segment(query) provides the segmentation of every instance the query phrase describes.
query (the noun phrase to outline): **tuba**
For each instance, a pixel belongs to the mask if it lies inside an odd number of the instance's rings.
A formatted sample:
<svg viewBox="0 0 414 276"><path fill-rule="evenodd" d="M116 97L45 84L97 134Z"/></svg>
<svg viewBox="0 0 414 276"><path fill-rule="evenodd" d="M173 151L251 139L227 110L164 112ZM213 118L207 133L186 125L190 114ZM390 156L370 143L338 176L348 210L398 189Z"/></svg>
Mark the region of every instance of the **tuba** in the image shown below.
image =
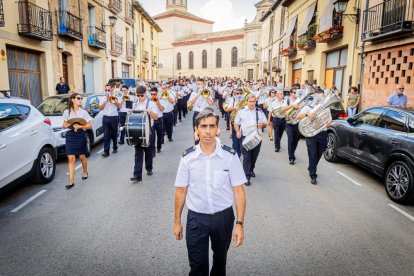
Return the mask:
<svg viewBox="0 0 414 276"><path fill-rule="evenodd" d="M235 107L242 108L244 108L247 104L247 97L250 93L246 91L245 91L243 100L239 101L236 105ZM234 123L238 111L237 110L233 110L230 115L230 122L233 123Z"/></svg>
<svg viewBox="0 0 414 276"><path fill-rule="evenodd" d="M316 135L325 129L327 123L332 121L330 106L339 102L340 104L340 100L334 93L330 92L321 104L317 104L312 110L311 112L316 114L316 118L312 119L308 117L303 118L299 123L298 127L301 134L306 137L312 137Z"/></svg>
<svg viewBox="0 0 414 276"><path fill-rule="evenodd" d="M298 109L292 108L286 111L286 122L290 124L294 125L299 123L299 120L296 119L296 117L300 112L302 108L306 105L309 100L313 98L314 94L314 92L313 91L309 91L302 99L298 98L293 104L298 106L299 107Z"/></svg>

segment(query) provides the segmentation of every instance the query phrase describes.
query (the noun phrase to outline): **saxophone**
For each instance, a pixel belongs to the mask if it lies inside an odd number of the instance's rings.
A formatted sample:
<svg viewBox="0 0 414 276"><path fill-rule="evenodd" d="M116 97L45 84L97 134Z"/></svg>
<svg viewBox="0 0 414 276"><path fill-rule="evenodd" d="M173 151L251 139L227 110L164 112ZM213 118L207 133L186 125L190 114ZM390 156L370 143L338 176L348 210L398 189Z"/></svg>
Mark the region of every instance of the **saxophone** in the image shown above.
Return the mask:
<svg viewBox="0 0 414 276"><path fill-rule="evenodd" d="M247 97L250 93L249 94L246 90L245 93L243 95L243 100L239 101L236 105L235 107L236 107L240 108L238 109L239 110L247 105ZM234 123L238 111L237 110L234 110L233 110L230 115L230 122L233 123Z"/></svg>

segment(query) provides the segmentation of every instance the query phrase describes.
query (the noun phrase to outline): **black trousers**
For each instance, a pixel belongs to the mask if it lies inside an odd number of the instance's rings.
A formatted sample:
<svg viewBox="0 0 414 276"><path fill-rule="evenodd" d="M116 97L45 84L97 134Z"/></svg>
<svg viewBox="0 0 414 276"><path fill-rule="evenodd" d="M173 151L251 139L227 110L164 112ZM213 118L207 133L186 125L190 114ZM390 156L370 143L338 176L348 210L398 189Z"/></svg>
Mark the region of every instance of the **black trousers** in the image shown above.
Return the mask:
<svg viewBox="0 0 414 276"><path fill-rule="evenodd" d="M185 118L187 109L185 102L185 100L183 97L182 99L178 99L178 119L181 121L183 115Z"/></svg>
<svg viewBox="0 0 414 276"><path fill-rule="evenodd" d="M174 118L173 111L172 112L166 113L163 114L163 123L164 133L166 133L169 140L172 139L173 129Z"/></svg>
<svg viewBox="0 0 414 276"><path fill-rule="evenodd" d="M151 150L151 147L142 147L141 144L135 146L135 158L134 173L134 177L141 178L142 178L144 155L145 153L145 169L148 171L152 171L153 167L153 158Z"/></svg>
<svg viewBox="0 0 414 276"><path fill-rule="evenodd" d="M192 119L193 123L193 129L194 131L194 127L196 126L196 116L200 113L195 111L194 111Z"/></svg>
<svg viewBox="0 0 414 276"><path fill-rule="evenodd" d="M288 138L288 152L289 160L296 160L295 153L298 143L300 139L300 133L298 128L298 124L293 124L295 125L290 124L286 124L286 131Z"/></svg>
<svg viewBox="0 0 414 276"><path fill-rule="evenodd" d="M239 158L240 158L242 149L242 140L237 138L236 132L234 126L234 124L232 124L232 147L237 153Z"/></svg>
<svg viewBox="0 0 414 276"><path fill-rule="evenodd" d="M156 151L154 150L161 150L162 145L164 137L163 134L163 118L159 118L159 119L154 121L154 126L153 124L150 140L150 145L152 152L153 155L155 155Z"/></svg>
<svg viewBox="0 0 414 276"><path fill-rule="evenodd" d="M316 178L317 176L317 166L327 146L327 141L328 135L326 131L322 131L315 136L313 137L308 137L306 138L306 142L309 160L309 164L308 168L309 174L311 178Z"/></svg>
<svg viewBox="0 0 414 276"><path fill-rule="evenodd" d="M103 116L102 123L104 135L104 152L108 154L109 154L110 148L110 143L112 139L113 145L113 149L117 149L118 148L117 144L118 124L118 116Z"/></svg>
<svg viewBox="0 0 414 276"><path fill-rule="evenodd" d="M178 104L177 102L174 106L173 112L174 124L175 125L177 124L178 112Z"/></svg>
<svg viewBox="0 0 414 276"><path fill-rule="evenodd" d="M251 172L253 172L255 167L258 156L260 152L261 145L261 141L258 146L257 146L253 149L249 151L248 151L242 146L241 145L241 150L243 157L243 168L247 179L250 180L251 176ZM245 137L244 138L243 136L241 141L243 141Z"/></svg>
<svg viewBox="0 0 414 276"><path fill-rule="evenodd" d="M183 98L184 100L184 108L185 106L184 111L184 118L188 113L187 104L189 100L190 96L191 95L187 95Z"/></svg>
<svg viewBox="0 0 414 276"><path fill-rule="evenodd" d="M223 116L224 116L225 112L223 107L224 99L221 97L223 96L218 94L218 102L220 111Z"/></svg>
<svg viewBox="0 0 414 276"><path fill-rule="evenodd" d="M117 113L119 114L119 123L121 127L123 127L125 128L121 131L120 136L120 142L123 143L125 142L125 134L126 132L125 125L127 114L126 112L121 112Z"/></svg>
<svg viewBox="0 0 414 276"><path fill-rule="evenodd" d="M209 276L209 239L211 240L211 247L213 251L213 264L210 275L226 275L226 271L227 253L231 243L232 234L235 217L234 218L233 208L231 207L213 215L196 213L190 210L188 210L186 232L186 239L189 261L191 270L189 275Z"/></svg>
<svg viewBox="0 0 414 276"><path fill-rule="evenodd" d="M278 118L272 117L272 121L274 132L274 141L275 149L280 149L281 145L280 144L284 131L286 127L286 122L285 118Z"/></svg>

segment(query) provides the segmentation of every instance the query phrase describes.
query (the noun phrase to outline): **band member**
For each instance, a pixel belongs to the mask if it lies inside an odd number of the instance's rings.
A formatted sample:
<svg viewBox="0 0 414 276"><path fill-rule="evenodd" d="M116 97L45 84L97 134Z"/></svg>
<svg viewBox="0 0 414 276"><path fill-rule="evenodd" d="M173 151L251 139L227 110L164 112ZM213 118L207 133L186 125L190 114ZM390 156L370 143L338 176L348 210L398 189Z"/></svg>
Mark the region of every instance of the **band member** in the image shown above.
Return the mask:
<svg viewBox="0 0 414 276"><path fill-rule="evenodd" d="M175 97L174 93L168 91L168 89L166 85L164 85L166 84L162 85L162 89L161 96L159 100L161 104L164 108L163 113L163 128L164 128L163 132L167 134L167 137L170 142L174 141L173 140L172 138L173 130L174 117L173 113L175 101ZM167 95L167 97L163 97L163 95Z"/></svg>
<svg viewBox="0 0 414 276"><path fill-rule="evenodd" d="M265 82L264 84L263 82L261 85L261 88L256 92L256 96L258 100L258 106L266 115L265 107L264 109L263 105L265 101L268 96L268 93Z"/></svg>
<svg viewBox="0 0 414 276"><path fill-rule="evenodd" d="M239 109L238 103L243 100L243 93L242 88L236 88L233 93L233 97L229 97L227 101L226 102L228 105L225 111L230 115L233 111L238 113ZM241 156L242 146L241 139L238 138L234 126L234 121L232 124L232 136L231 134L232 142L232 146L233 148L237 153L239 157Z"/></svg>
<svg viewBox="0 0 414 276"><path fill-rule="evenodd" d="M178 118L178 97L177 92L178 87L176 86L174 81L171 81L170 84L170 93L172 93L174 94L175 102L173 111L174 121L173 125L176 126Z"/></svg>
<svg viewBox="0 0 414 276"><path fill-rule="evenodd" d="M127 86L123 86L121 89L122 96L117 99L121 103L121 107L118 113L119 117L119 123L121 131L119 145L123 145L125 142L125 135L126 131L125 129L125 125L127 114L127 112L131 111L133 106L133 100L134 102L133 96L128 95L129 91Z"/></svg>
<svg viewBox="0 0 414 276"><path fill-rule="evenodd" d="M282 107L284 104L283 96L283 92L282 90L278 90L276 94L276 99L269 105L268 110L269 111L268 118L268 124L273 123L274 137L275 152L279 152L281 146L280 142L286 127L286 123L285 116L281 116L281 118L277 118L272 115L272 111L277 108Z"/></svg>
<svg viewBox="0 0 414 276"><path fill-rule="evenodd" d="M269 92L269 97L267 98L266 99L263 105L263 106L265 110L265 115L267 119L269 115L269 113L268 108L271 104L276 98L276 92L274 89L270 89ZM268 124L269 127L268 134L270 140L273 141L273 123L272 125L269 121Z"/></svg>
<svg viewBox="0 0 414 276"><path fill-rule="evenodd" d="M245 192L242 184L246 182L240 161L235 154L234 150L221 144L220 140L216 139L220 117L206 108L196 118L196 127L200 140L200 144L188 149L183 153L178 170L175 183L176 188L175 197L175 210L173 232L177 240L183 239L183 228L181 220L182 213L185 203L188 209L186 232L186 241L190 266L190 275L226 275L226 268L227 254L232 238L233 226L234 230L233 236L234 248L243 245L244 235ZM209 240L213 251L213 258L211 271L209 271ZM232 207L235 202L236 209L236 219ZM234 227L235 218L236 222Z"/></svg>
<svg viewBox="0 0 414 276"><path fill-rule="evenodd" d="M288 149L289 163L290 165L294 165L296 159L295 154L296 149L299 141L300 139L300 134L297 122L296 124L286 123L286 131L288 138ZM298 109L298 105L294 104L297 99L296 92L297 94L296 89L292 88L290 91L290 96L288 100L286 101L284 106L281 110L288 110L292 108L297 109Z"/></svg>
<svg viewBox="0 0 414 276"><path fill-rule="evenodd" d="M206 107L207 107L213 103L213 101L211 93L211 91L209 96L205 96L201 95L202 91L206 89L205 83L203 79L199 79L198 84L197 91L192 93L188 102L188 106L193 108L194 112L193 117L193 130L195 126L195 119L198 114Z"/></svg>
<svg viewBox="0 0 414 276"><path fill-rule="evenodd" d="M74 187L74 179L75 169L76 155L79 155L79 159L81 160L83 171L82 180L86 180L88 178L87 161L85 155L87 151L87 142L85 129L92 129L91 118L87 111L82 108L82 97L77 93L72 93L69 99L68 108L63 113L63 128L69 128L70 130L66 132L66 153L68 157L69 177L69 185L65 185L68 190ZM73 125L69 124L67 121L74 118L78 118L86 120L86 125L75 124Z"/></svg>
<svg viewBox="0 0 414 276"><path fill-rule="evenodd" d="M113 143L113 153L117 153L118 146L117 144L118 126L118 122L119 118L117 109L121 107L121 103L118 102L116 96L111 91L111 85L107 84L105 87L105 91L106 97L100 101L99 109L103 111L103 115L102 124L104 135L104 151L102 157L104 158L109 156L110 145L111 139Z"/></svg>
<svg viewBox="0 0 414 276"><path fill-rule="evenodd" d="M237 115L235 119L234 127L238 138L243 140L248 135L252 132L256 130L262 131L266 127L267 123L266 118L264 114L260 109L256 108L256 98L254 94L247 95L247 107L238 111ZM261 145L261 141L258 146L253 149L248 151L242 146L243 163L243 167L247 180L246 186L250 186L250 181L251 177L255 177L254 171L256 162L260 151Z"/></svg>
<svg viewBox="0 0 414 276"><path fill-rule="evenodd" d="M233 90L236 88L233 88L233 86L231 82L229 82L225 85L227 86L224 88L222 96L223 100L223 101L227 101L229 99L233 96ZM226 128L228 131L230 128L230 114L229 112L225 112Z"/></svg>
<svg viewBox="0 0 414 276"><path fill-rule="evenodd" d="M154 121L151 134L150 146L152 150L152 154L154 158L155 156L155 150L159 153L161 152L161 148L164 141L163 128L163 112L165 108L162 105L158 97L158 90L155 86L150 89L151 94L151 100L154 104L155 102L155 107L158 118Z"/></svg>
<svg viewBox="0 0 414 276"><path fill-rule="evenodd" d="M135 158L134 175L131 179L131 181L136 182L142 181L142 173L143 167L144 155L145 153L145 168L149 176L153 175L153 158L152 151L151 147L143 147L139 142L135 147ZM154 124L154 120L157 120L158 118L156 106L154 102L147 99L146 94L146 88L142 86L138 86L136 91L138 99L136 104L133 109L133 111L143 111L147 112L150 117L151 125L151 129Z"/></svg>
<svg viewBox="0 0 414 276"><path fill-rule="evenodd" d="M330 122L326 124L326 128L322 131L312 137L306 137L306 141L309 163L308 169L311 180L311 184L316 185L317 183L317 166L327 146L327 140L328 138L327 129L331 124ZM321 100L319 99L314 99L312 106L307 106L303 107L299 114L297 115L297 119L302 119L308 116L311 120L316 118L316 114L312 112L312 108Z"/></svg>
<svg viewBox="0 0 414 276"><path fill-rule="evenodd" d="M179 81L179 85L178 86L177 85L175 90L176 90L178 101L178 118L179 122L181 122L183 116L185 118L186 116L187 108L185 100L185 96L190 93L190 90L186 87L184 83L184 79L180 79Z"/></svg>

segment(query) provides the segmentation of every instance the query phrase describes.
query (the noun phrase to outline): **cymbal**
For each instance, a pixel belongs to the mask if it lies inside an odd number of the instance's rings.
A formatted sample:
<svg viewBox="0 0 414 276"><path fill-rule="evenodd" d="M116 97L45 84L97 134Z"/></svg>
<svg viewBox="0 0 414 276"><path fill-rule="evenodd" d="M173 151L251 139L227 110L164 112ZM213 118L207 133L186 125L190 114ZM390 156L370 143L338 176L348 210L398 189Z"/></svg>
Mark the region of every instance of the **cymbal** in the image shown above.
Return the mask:
<svg viewBox="0 0 414 276"><path fill-rule="evenodd" d="M68 119L67 123L73 126L73 125L77 124L82 125L86 125L86 121L82 118L73 118L69 120Z"/></svg>

